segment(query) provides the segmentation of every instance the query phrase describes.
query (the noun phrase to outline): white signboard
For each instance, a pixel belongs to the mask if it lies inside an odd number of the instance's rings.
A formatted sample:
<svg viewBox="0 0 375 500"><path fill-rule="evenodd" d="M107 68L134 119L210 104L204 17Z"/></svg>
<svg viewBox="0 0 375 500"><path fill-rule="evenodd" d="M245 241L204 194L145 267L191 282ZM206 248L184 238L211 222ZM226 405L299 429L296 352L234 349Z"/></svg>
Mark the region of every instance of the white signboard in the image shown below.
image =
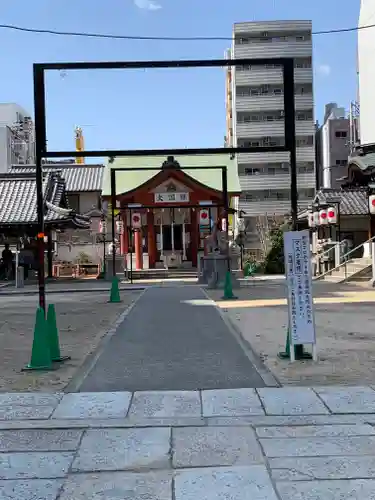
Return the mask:
<svg viewBox="0 0 375 500"><path fill-rule="evenodd" d="M284 244L285 270L288 289L288 298L289 318L290 340L292 345L301 344L316 344L314 312L312 289L312 284L311 261L309 231L302 231L288 232L284 233Z"/></svg>
<svg viewBox="0 0 375 500"><path fill-rule="evenodd" d="M168 203L185 202L189 202L189 193L187 192L181 193L183 192L178 192L176 193L155 193L154 198L155 203Z"/></svg>

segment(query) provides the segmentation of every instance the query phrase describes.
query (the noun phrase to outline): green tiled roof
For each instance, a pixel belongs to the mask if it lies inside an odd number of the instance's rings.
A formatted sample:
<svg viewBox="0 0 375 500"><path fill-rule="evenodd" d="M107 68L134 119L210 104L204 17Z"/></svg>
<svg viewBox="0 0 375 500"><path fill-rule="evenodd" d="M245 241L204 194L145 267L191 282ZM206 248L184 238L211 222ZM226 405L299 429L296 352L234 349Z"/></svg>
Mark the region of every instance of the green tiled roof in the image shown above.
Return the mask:
<svg viewBox="0 0 375 500"><path fill-rule="evenodd" d="M104 197L110 195L110 168L119 168L124 169L124 172L117 172L116 177L116 194L121 194L135 189L146 182L157 174L166 158L163 156L153 156L151 157L142 156L138 157L122 157L116 158L112 164L107 164L104 172L102 193ZM241 191L237 169L236 160L230 158L229 154L221 155L194 155L178 156L174 159L179 163L181 167L202 167L202 170L182 170L189 176L210 188L221 191L222 185L221 170L216 170L206 169L203 167L214 166L220 167L227 166L228 184L228 192L232 193ZM132 167L155 167L155 171L125 171Z"/></svg>

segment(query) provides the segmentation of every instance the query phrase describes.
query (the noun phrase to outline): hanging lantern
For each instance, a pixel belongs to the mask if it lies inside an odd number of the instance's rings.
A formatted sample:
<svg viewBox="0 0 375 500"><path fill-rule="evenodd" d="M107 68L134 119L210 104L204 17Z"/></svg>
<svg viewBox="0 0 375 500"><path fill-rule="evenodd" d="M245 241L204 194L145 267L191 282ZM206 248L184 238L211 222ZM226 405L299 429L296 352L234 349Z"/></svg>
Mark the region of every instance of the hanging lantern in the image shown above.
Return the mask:
<svg viewBox="0 0 375 500"><path fill-rule="evenodd" d="M320 225L327 225L328 223L327 210L325 209L321 209L319 212L319 221Z"/></svg>
<svg viewBox="0 0 375 500"><path fill-rule="evenodd" d="M328 223L331 224L337 224L337 211L335 207L329 207L327 211L327 215Z"/></svg>
<svg viewBox="0 0 375 500"><path fill-rule="evenodd" d="M202 209L200 210L199 219L199 224L203 226L209 225L210 223L209 214L209 210L207 209Z"/></svg>
<svg viewBox="0 0 375 500"><path fill-rule="evenodd" d="M314 227L316 227L320 225L320 220L319 213L318 211L314 211L313 213L313 217Z"/></svg>
<svg viewBox="0 0 375 500"><path fill-rule="evenodd" d="M117 220L116 223L116 230L119 235L122 235L124 232L124 224L122 220Z"/></svg>
<svg viewBox="0 0 375 500"><path fill-rule="evenodd" d="M132 216L132 225L133 229L139 229L142 227L142 223L141 214L139 213L133 213Z"/></svg>
<svg viewBox="0 0 375 500"><path fill-rule="evenodd" d="M375 195L373 194L369 196L369 210L370 214L375 215Z"/></svg>
<svg viewBox="0 0 375 500"><path fill-rule="evenodd" d="M227 232L227 222L226 218L222 218L221 223L221 229L223 232Z"/></svg>
<svg viewBox="0 0 375 500"><path fill-rule="evenodd" d="M101 234L105 234L107 231L107 225L106 220L100 220L99 225L99 233Z"/></svg>
<svg viewBox="0 0 375 500"><path fill-rule="evenodd" d="M315 225L314 212L309 212L308 215L308 224L310 228L314 228L316 224Z"/></svg>

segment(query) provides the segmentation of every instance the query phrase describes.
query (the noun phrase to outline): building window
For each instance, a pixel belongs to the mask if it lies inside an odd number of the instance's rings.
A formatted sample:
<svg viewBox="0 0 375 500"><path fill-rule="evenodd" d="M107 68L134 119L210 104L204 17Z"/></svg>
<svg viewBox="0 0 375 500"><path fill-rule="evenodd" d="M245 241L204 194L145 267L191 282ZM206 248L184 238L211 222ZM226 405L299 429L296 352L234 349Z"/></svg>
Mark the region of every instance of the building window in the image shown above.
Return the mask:
<svg viewBox="0 0 375 500"><path fill-rule="evenodd" d="M259 175L263 172L261 168L245 168L245 175L253 176L254 175Z"/></svg>
<svg viewBox="0 0 375 500"><path fill-rule="evenodd" d="M314 163L312 162L308 162L304 164L300 164L297 166L297 170L298 174L311 173L315 172L314 171Z"/></svg>
<svg viewBox="0 0 375 500"><path fill-rule="evenodd" d="M336 131L335 133L335 137L338 138L347 138L347 131Z"/></svg>
<svg viewBox="0 0 375 500"><path fill-rule="evenodd" d="M306 136L302 137L297 137L296 140L296 145L297 147L301 147L312 146L314 143L314 137L312 136Z"/></svg>

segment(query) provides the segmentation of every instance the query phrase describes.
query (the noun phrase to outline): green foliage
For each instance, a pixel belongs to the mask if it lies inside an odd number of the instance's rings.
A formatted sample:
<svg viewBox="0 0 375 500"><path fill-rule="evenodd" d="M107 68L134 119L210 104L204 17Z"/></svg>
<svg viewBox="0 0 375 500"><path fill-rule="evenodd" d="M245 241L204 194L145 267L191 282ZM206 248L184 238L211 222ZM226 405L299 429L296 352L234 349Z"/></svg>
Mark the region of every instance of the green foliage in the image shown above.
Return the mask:
<svg viewBox="0 0 375 500"><path fill-rule="evenodd" d="M270 237L271 241L271 248L267 255L265 259L264 266L264 272L267 274L285 274L284 257L284 249L283 232L290 230L289 224L285 223L278 228L274 229L271 233Z"/></svg>
<svg viewBox="0 0 375 500"><path fill-rule="evenodd" d="M91 262L90 256L84 252L80 252L77 258L77 263L80 264L90 264Z"/></svg>

